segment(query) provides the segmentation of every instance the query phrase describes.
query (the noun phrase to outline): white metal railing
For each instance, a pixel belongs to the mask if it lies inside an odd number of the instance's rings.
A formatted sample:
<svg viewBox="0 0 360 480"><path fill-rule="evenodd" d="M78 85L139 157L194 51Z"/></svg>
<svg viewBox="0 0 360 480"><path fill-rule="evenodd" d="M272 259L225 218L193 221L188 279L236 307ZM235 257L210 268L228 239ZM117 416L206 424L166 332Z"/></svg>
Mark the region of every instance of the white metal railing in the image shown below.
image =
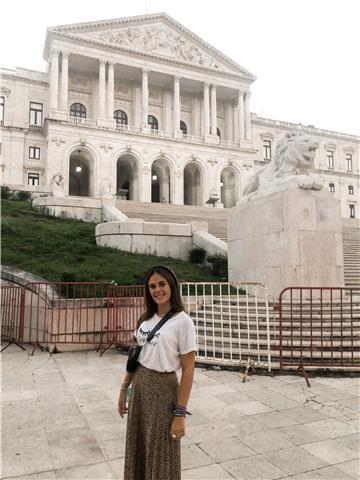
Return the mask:
<svg viewBox="0 0 360 480"><path fill-rule="evenodd" d="M151 135L151 136L163 138L175 138L178 140L186 142L191 142L205 144L204 137L195 135L187 134L183 134L180 136L176 136L173 131L158 130L149 128L145 132L139 127L132 125L116 124L115 127L111 127L110 129L114 129L121 132L133 134ZM80 126L93 127L98 128L98 124L96 119L75 117L68 114L67 121L70 123ZM239 147L238 143L231 142L224 139L220 139L220 145L235 148Z"/></svg>
<svg viewBox="0 0 360 480"><path fill-rule="evenodd" d="M258 283L208 283L191 283L181 283L181 293L186 310L194 321L198 339L197 360L205 363L229 365L244 365L251 361L257 366L265 367L271 372L271 358L272 348L275 343L275 324L270 325L269 295L265 285Z"/></svg>
<svg viewBox="0 0 360 480"><path fill-rule="evenodd" d="M75 117L71 115L68 116L68 121L73 124L75 125L92 127L96 127L98 125L97 124L96 120L88 118L85 118Z"/></svg>

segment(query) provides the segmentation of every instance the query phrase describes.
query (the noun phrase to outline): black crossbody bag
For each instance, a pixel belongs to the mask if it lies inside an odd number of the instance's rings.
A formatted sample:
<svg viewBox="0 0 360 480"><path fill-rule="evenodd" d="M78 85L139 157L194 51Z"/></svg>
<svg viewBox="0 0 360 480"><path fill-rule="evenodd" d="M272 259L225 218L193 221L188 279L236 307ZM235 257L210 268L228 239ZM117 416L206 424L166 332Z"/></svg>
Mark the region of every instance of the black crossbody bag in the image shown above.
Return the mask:
<svg viewBox="0 0 360 480"><path fill-rule="evenodd" d="M135 372L139 365L139 356L143 347L139 345L134 345L129 348L128 354L128 358L126 367L126 371L129 373ZM146 343L150 342L153 338L155 334L166 322L168 320L173 316L174 313L171 309L154 327L149 334L147 338Z"/></svg>

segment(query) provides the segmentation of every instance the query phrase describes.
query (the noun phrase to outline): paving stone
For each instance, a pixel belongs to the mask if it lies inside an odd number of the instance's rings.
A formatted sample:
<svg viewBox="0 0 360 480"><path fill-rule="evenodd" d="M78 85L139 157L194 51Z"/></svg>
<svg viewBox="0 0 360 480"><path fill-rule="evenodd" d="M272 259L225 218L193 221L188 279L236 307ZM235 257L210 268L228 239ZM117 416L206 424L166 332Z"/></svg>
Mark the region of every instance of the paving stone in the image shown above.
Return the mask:
<svg viewBox="0 0 360 480"><path fill-rule="evenodd" d="M110 466L106 463L95 464L82 466L64 469L56 470L56 479L61 480L101 480L110 480L118 478L114 473Z"/></svg>
<svg viewBox="0 0 360 480"><path fill-rule="evenodd" d="M3 479L5 480L55 480L56 478L56 474L54 470L50 470L52 471L41 472L27 475L22 475L14 477L7 477Z"/></svg>
<svg viewBox="0 0 360 480"><path fill-rule="evenodd" d="M125 456L125 441L126 435L125 433L120 437L101 441L97 438L97 442L104 456L107 460L111 460L120 458Z"/></svg>
<svg viewBox="0 0 360 480"><path fill-rule="evenodd" d="M291 480L352 480L352 477L351 477L335 467L331 466L312 471L303 473L293 476L291 476Z"/></svg>
<svg viewBox="0 0 360 480"><path fill-rule="evenodd" d="M264 456L257 456L223 462L219 465L228 472L237 480L273 480L284 477L284 471L281 470L268 461Z"/></svg>
<svg viewBox="0 0 360 480"><path fill-rule="evenodd" d="M328 417L320 412L316 411L309 407L303 406L297 406L299 407L292 408L282 412L284 416L285 414L289 418L293 419L296 423L300 424L312 422L327 419Z"/></svg>
<svg viewBox="0 0 360 480"><path fill-rule="evenodd" d="M281 435L289 441L298 446L304 444L311 443L330 438L325 434L320 432L315 429L310 427L309 424L304 424L302 425L296 425L288 427L283 427L278 430Z"/></svg>
<svg viewBox="0 0 360 480"><path fill-rule="evenodd" d="M360 437L358 433L353 434L335 438L336 441L358 452L360 451Z"/></svg>
<svg viewBox="0 0 360 480"><path fill-rule="evenodd" d="M247 445L237 438L232 437L230 438L222 439L220 443L217 437L209 441L203 442L199 444L199 447L214 460L218 463L229 460L251 456L256 454L256 452L247 446Z"/></svg>
<svg viewBox="0 0 360 480"><path fill-rule="evenodd" d="M251 415L273 411L273 409L262 403L258 401L249 401L251 402L246 402L238 404L235 405L234 408L244 415Z"/></svg>
<svg viewBox="0 0 360 480"><path fill-rule="evenodd" d="M191 426L187 427L186 431L188 436L192 439L194 443L201 443L214 438L221 439L228 438L236 435L238 431L235 425L228 422L218 422L216 423L211 423L195 426Z"/></svg>
<svg viewBox="0 0 360 480"><path fill-rule="evenodd" d="M358 480L360 477L360 464L359 459L355 459L357 460L353 460L337 464L336 468L340 470L353 478Z"/></svg>
<svg viewBox="0 0 360 480"><path fill-rule="evenodd" d="M181 476L182 480L231 480L234 478L228 474L220 465L210 465L202 467L187 470L183 470Z"/></svg>
<svg viewBox="0 0 360 480"><path fill-rule="evenodd" d="M358 458L358 453L351 449L345 446L340 444L334 440L325 440L320 442L303 445L302 449L304 449L313 455L330 464L334 464L351 460Z"/></svg>
<svg viewBox="0 0 360 480"><path fill-rule="evenodd" d="M336 419L328 419L326 420L322 420L314 422L311 422L307 424L308 427L314 429L317 433L325 435L329 438L334 438L351 434L356 433L356 428L348 423L342 422Z"/></svg>
<svg viewBox="0 0 360 480"><path fill-rule="evenodd" d="M288 474L292 475L328 466L328 464L316 456L309 453L300 447L294 447L289 449L281 450L270 452L265 455L265 458L282 470Z"/></svg>
<svg viewBox="0 0 360 480"><path fill-rule="evenodd" d="M204 451L194 444L189 444L187 445L183 445L181 451L181 464L183 469L189 469L202 466L213 464L214 462Z"/></svg>
<svg viewBox="0 0 360 480"><path fill-rule="evenodd" d="M123 480L124 468L124 458L119 459L113 460L107 462L109 466L114 474L116 479L119 480Z"/></svg>
<svg viewBox="0 0 360 480"><path fill-rule="evenodd" d="M245 434L240 436L241 440L252 449L258 453L264 453L269 452L274 450L278 450L285 449L293 447L293 443L291 443L281 431L282 429L272 430L249 434ZM291 429L295 427L287 427Z"/></svg>

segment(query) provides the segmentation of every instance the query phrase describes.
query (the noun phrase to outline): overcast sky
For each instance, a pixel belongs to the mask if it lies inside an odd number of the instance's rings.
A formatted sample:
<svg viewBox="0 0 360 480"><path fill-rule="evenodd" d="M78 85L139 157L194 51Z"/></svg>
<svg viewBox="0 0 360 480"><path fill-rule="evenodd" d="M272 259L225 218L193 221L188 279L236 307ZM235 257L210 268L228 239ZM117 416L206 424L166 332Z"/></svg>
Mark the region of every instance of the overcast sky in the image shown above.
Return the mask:
<svg viewBox="0 0 360 480"><path fill-rule="evenodd" d="M46 30L49 26L159 12L165 12L255 75L257 79L252 86L253 93L251 110L261 116L342 132L360 135L360 32L360 0L96 0L11 0L3 7L0 37L1 50L0 65L6 68L24 67L44 71L46 66L42 56Z"/></svg>

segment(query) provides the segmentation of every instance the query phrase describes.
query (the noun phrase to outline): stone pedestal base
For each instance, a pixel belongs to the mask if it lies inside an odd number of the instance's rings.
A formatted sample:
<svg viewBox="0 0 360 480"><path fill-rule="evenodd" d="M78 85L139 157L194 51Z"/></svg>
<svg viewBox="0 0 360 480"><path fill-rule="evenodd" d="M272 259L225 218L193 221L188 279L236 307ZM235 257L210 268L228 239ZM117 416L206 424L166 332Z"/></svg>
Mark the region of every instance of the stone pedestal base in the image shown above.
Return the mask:
<svg viewBox="0 0 360 480"><path fill-rule="evenodd" d="M115 124L116 126L115 120L110 118L105 118L99 117L97 120L97 125L100 127L104 128L115 129Z"/></svg>
<svg viewBox="0 0 360 480"><path fill-rule="evenodd" d="M290 186L284 190L256 197L241 203L232 209L229 221L228 236L229 281L252 281L265 283L272 295L277 297L284 288L292 286L314 286L318 287L335 286L339 287L344 286L342 228L340 201L332 197L329 192L306 190Z"/></svg>

